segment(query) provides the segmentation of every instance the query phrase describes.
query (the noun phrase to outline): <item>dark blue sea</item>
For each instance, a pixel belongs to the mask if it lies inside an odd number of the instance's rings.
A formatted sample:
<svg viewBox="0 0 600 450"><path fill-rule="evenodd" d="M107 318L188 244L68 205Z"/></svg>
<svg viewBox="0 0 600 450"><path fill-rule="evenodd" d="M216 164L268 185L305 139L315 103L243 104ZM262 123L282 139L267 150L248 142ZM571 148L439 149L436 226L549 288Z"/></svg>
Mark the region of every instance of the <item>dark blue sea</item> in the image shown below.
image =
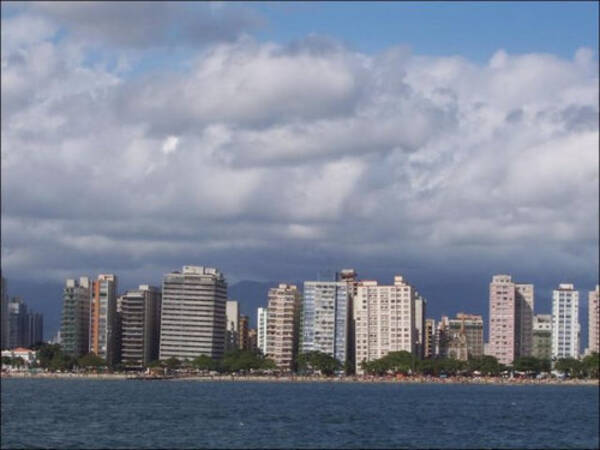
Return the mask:
<svg viewBox="0 0 600 450"><path fill-rule="evenodd" d="M516 386L299 383L161 381L116 381L25 379L3 379L1 386L1 448L290 448L307 447L332 448L599 448L599 388L594 386Z"/></svg>

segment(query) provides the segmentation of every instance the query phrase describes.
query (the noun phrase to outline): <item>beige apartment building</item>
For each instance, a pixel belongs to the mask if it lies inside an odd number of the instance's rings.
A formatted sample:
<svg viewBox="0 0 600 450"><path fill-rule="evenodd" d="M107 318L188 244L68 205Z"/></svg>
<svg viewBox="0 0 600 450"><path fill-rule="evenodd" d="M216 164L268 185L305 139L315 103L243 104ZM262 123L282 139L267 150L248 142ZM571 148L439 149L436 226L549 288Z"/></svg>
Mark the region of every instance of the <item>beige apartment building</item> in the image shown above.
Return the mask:
<svg viewBox="0 0 600 450"><path fill-rule="evenodd" d="M495 357L503 364L510 364L517 358L521 356L530 356L532 351L533 314L534 300L534 288L532 284L524 284L514 283L510 275L494 275L490 284L489 296L490 306L490 323L489 354Z"/></svg>
<svg viewBox="0 0 600 450"><path fill-rule="evenodd" d="M113 274L100 274L96 280L92 282L89 329L89 350L107 361L110 366L116 365L120 358L119 340L119 321L117 307L117 276Z"/></svg>
<svg viewBox="0 0 600 450"><path fill-rule="evenodd" d="M599 287L597 284L594 291L589 291L588 298L588 332L589 330L588 339L588 352L592 353L593 352L600 353L600 332L599 328L600 316L600 294Z"/></svg>
<svg viewBox="0 0 600 450"><path fill-rule="evenodd" d="M300 301L301 297L300 292L295 285L285 284L279 284L278 288L271 288L268 293L267 326L267 338L268 344L267 353L267 357L273 359L278 368L284 371L292 371L294 368L294 362L297 352L298 346Z"/></svg>
<svg viewBox="0 0 600 450"><path fill-rule="evenodd" d="M403 351L414 353L416 344L415 321L415 305L416 293L414 288L409 284L405 282L402 276L395 276L393 285L379 286L376 281L362 281L357 287L356 295L354 303L356 364L356 374L363 374L361 363L381 358L390 352Z"/></svg>

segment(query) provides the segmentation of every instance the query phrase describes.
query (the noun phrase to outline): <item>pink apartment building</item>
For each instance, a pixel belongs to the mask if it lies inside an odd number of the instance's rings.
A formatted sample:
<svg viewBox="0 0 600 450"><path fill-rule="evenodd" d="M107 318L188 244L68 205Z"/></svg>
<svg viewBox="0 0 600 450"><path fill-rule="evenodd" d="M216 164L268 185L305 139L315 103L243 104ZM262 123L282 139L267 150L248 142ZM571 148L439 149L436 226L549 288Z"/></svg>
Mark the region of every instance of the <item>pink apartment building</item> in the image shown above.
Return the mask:
<svg viewBox="0 0 600 450"><path fill-rule="evenodd" d="M532 330L534 299L534 288L532 284L518 284L513 282L510 275L494 275L489 290L490 302L490 331L488 353L495 357L503 364L510 364L518 357L531 355L532 345Z"/></svg>

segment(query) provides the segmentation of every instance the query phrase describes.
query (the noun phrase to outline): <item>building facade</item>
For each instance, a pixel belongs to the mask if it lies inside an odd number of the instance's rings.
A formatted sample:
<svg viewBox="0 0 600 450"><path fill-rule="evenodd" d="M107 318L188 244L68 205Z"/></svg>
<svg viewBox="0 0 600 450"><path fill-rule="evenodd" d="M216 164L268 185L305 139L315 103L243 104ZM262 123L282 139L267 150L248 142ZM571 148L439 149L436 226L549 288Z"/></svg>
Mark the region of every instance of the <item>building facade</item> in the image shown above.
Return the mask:
<svg viewBox="0 0 600 450"><path fill-rule="evenodd" d="M480 358L483 356L484 352L483 329L483 317L480 315L467 314L463 313L458 313L455 319L448 320L448 326L452 339L461 339L459 336L464 334L467 354L467 359Z"/></svg>
<svg viewBox="0 0 600 450"><path fill-rule="evenodd" d="M239 339L239 350L249 350L249 317L246 315L242 315L240 316Z"/></svg>
<svg viewBox="0 0 600 450"><path fill-rule="evenodd" d="M226 326L225 347L225 351L230 351L239 348L240 344L239 339L239 327L240 321L239 302L232 300L227 300L226 305Z"/></svg>
<svg viewBox="0 0 600 450"><path fill-rule="evenodd" d="M0 349L8 349L9 329L9 320L8 303L8 299L6 281L4 277L0 276L0 337L1 335Z"/></svg>
<svg viewBox="0 0 600 450"><path fill-rule="evenodd" d="M267 338L267 332L268 328L267 326L268 308L259 307L257 310L257 346L264 356L268 353Z"/></svg>
<svg viewBox="0 0 600 450"><path fill-rule="evenodd" d="M9 317L8 324L8 349L14 349L18 347L28 347L27 339L28 333L28 329L27 306L21 297L12 297L8 303L8 313Z"/></svg>
<svg viewBox="0 0 600 450"><path fill-rule="evenodd" d="M227 285L224 277L221 272L214 268L198 266L184 266L181 272L176 271L165 275L163 279L162 296L160 351L160 359L164 360L173 357L180 359L193 359L200 355L204 355L217 359L223 356L225 345L226 317Z"/></svg>
<svg viewBox="0 0 600 450"><path fill-rule="evenodd" d="M510 275L494 275L490 284L489 295L489 303L490 307L489 322L490 335L489 340L489 354L495 357L503 364L511 364L518 356L531 356L533 321L534 293L534 286L530 284L514 283Z"/></svg>
<svg viewBox="0 0 600 450"><path fill-rule="evenodd" d="M343 281L306 281L304 285L301 319L301 325L300 352L319 351L335 358L344 366L348 357L348 334L350 323L350 295L347 282Z"/></svg>
<svg viewBox="0 0 600 450"><path fill-rule="evenodd" d="M552 356L552 315L548 314L539 314L534 316L533 325L532 356L539 359L550 360Z"/></svg>
<svg viewBox="0 0 600 450"><path fill-rule="evenodd" d="M419 359L423 359L425 356L425 324L426 306L427 302L420 294L416 293L415 304L415 316L414 314L415 322L415 341L416 339L415 348L416 355Z"/></svg>
<svg viewBox="0 0 600 450"><path fill-rule="evenodd" d="M519 310L518 316L519 340L518 344L519 346L518 352L519 356L531 356L532 352L533 313L534 309L534 285L532 284L515 283L515 291L516 305Z"/></svg>
<svg viewBox="0 0 600 450"><path fill-rule="evenodd" d="M574 284L559 284L559 288L553 291L552 326L552 355L553 359L568 358L578 358L579 354L580 325L579 322L579 293L574 288Z"/></svg>
<svg viewBox="0 0 600 450"><path fill-rule="evenodd" d="M119 298L121 331L121 347L120 352L122 364L130 368L139 368L147 366L151 362L157 360L159 355L161 300L162 295L159 288L147 285L140 285L138 289L128 291Z"/></svg>
<svg viewBox="0 0 600 450"><path fill-rule="evenodd" d="M252 328L251 327L248 331L248 350L254 352L256 352L258 347L257 346L257 330Z"/></svg>
<svg viewBox="0 0 600 450"><path fill-rule="evenodd" d="M28 348L37 344L43 343L43 315L32 311L28 312L26 318L27 324L26 328L27 332L25 343Z"/></svg>
<svg viewBox="0 0 600 450"><path fill-rule="evenodd" d="M594 291L589 291L588 296L588 353L600 353L600 288L597 284Z"/></svg>
<svg viewBox="0 0 600 450"><path fill-rule="evenodd" d="M431 358L435 357L437 353L435 346L435 320L429 318L425 320L425 331L424 335L425 339L424 350L424 358Z"/></svg>
<svg viewBox="0 0 600 450"><path fill-rule="evenodd" d="M60 332L61 344L64 352L72 357L79 358L89 352L90 320L91 285L88 277L80 277L79 280L71 279L67 279L65 285L63 292L63 307Z"/></svg>
<svg viewBox="0 0 600 450"><path fill-rule="evenodd" d="M100 274L97 279L92 282L92 287L90 309L90 324L89 351L106 360L108 366L113 366L119 362L119 321L117 309L117 277L113 274Z"/></svg>
<svg viewBox="0 0 600 450"><path fill-rule="evenodd" d="M271 288L268 293L267 332L267 356L272 359L280 370L285 371L290 371L294 370L294 365L298 347L299 323L301 296L299 291L295 285L285 284L279 284L278 288Z"/></svg>
<svg viewBox="0 0 600 450"><path fill-rule="evenodd" d="M362 363L381 358L390 352L405 351L415 354L415 301L416 297L415 290L412 286L405 282L402 276L395 276L393 285L381 286L375 281L362 281L358 286L354 306L355 327L356 339L355 347L356 351L356 374L363 374Z"/></svg>

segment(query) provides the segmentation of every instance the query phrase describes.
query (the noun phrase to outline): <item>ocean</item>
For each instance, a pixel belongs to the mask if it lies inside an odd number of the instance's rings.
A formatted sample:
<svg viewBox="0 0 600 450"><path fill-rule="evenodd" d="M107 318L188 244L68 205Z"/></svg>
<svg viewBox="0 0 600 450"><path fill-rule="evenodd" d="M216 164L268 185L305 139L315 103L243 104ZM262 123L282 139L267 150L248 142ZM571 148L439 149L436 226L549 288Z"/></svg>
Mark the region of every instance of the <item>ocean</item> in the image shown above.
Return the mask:
<svg viewBox="0 0 600 450"><path fill-rule="evenodd" d="M328 383L155 381L62 379L3 379L1 383L1 448L342 448L599 448L599 390L597 386L530 386Z"/></svg>

